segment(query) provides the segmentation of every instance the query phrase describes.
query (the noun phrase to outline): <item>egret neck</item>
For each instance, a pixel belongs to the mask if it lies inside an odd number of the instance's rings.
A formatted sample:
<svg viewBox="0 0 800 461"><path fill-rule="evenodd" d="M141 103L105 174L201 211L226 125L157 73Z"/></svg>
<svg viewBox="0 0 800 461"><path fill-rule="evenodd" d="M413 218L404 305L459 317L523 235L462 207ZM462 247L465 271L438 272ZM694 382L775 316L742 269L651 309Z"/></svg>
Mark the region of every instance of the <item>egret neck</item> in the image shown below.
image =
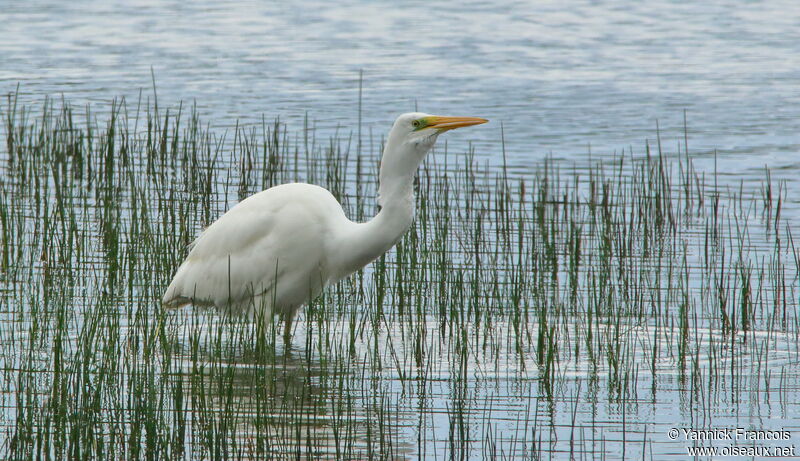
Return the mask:
<svg viewBox="0 0 800 461"><path fill-rule="evenodd" d="M342 249L348 249L339 253L345 259L338 261L347 273L337 274L340 279L373 261L392 248L413 223L415 211L415 200L413 190L413 182L416 169L433 142L426 146L407 144L390 137L385 149L381 164L379 179L379 191L378 202L380 209L377 215L366 223L354 223L342 240ZM424 147L424 152L420 155L417 151Z"/></svg>
<svg viewBox="0 0 800 461"><path fill-rule="evenodd" d="M339 245L335 250L330 252L336 258L331 267L335 267L330 282L343 278L373 261L392 248L413 223L415 209L415 201L413 191L413 180L417 170L425 157L433 146L439 134L457 128L485 123L486 119L474 117L455 117L437 116L421 113L410 113L398 117L389 133L381 160L379 192L378 202L381 208L377 215L367 223L359 224L350 222L334 241Z"/></svg>

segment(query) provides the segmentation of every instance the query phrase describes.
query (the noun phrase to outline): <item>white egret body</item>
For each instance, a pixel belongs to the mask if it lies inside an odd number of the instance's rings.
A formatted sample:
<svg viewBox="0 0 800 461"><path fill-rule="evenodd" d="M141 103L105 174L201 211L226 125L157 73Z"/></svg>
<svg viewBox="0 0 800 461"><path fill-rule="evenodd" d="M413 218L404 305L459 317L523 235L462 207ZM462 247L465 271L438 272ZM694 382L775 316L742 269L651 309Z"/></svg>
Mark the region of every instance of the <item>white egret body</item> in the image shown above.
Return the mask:
<svg viewBox="0 0 800 461"><path fill-rule="evenodd" d="M162 300L165 307L176 308L190 304L215 308L229 314L242 314L269 319L274 312L282 314L286 322L285 339L288 343L292 320L300 306L319 295L326 286L342 279L368 264L393 247L412 224L415 210L413 179L417 169L439 134L450 129L484 123L485 119L470 117L444 117L409 112L398 117L389 134L381 161L379 192L380 212L367 223L353 223L345 215L340 204L327 190L315 185L296 183L276 186L253 195L240 202L204 230L191 246L188 256L178 269Z"/></svg>

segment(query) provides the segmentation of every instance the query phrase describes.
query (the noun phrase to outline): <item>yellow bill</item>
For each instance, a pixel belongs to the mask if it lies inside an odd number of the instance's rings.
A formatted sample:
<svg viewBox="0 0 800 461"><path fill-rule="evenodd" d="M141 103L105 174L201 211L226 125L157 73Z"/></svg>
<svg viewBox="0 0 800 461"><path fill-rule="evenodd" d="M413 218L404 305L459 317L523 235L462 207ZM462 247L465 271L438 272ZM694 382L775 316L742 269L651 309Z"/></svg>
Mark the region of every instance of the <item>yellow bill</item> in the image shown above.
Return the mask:
<svg viewBox="0 0 800 461"><path fill-rule="evenodd" d="M454 129L464 127L487 123L487 119L475 117L464 117L442 116L430 116L426 118L426 128L435 128L441 131L445 131Z"/></svg>

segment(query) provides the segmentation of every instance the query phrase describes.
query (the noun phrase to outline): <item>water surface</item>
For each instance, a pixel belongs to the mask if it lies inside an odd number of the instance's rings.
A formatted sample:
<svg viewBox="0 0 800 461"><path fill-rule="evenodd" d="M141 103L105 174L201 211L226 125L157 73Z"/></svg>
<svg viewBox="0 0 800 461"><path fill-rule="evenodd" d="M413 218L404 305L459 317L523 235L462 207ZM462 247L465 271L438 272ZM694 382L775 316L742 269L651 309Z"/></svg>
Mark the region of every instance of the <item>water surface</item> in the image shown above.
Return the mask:
<svg viewBox="0 0 800 461"><path fill-rule="evenodd" d="M433 6L428 2L371 2L346 0L335 2L160 2L10 2L0 13L0 51L3 61L0 84L8 92L19 83L27 99L63 95L73 102L105 102L124 94L132 102L141 88L150 95L152 67L162 103L192 102L218 127L276 117L298 127L307 113L325 136L337 128L349 133L358 130L358 71L364 71L363 136L381 137L397 113L417 109L433 113L479 115L492 119L493 126L454 135L451 143L477 142L481 155L494 156L502 122L511 165L527 171L548 152L559 158L581 160L588 154L605 155L633 146L641 152L645 139L654 140L657 119L671 147L683 138L684 109L687 113L691 152L700 158L719 151L719 170L738 179L758 177L765 164L779 171L796 169L800 127L800 68L796 65L800 49L800 11L791 0L762 3L723 1L697 5L674 1L601 3L584 1L555 2L467 1L456 7Z"/></svg>
<svg viewBox="0 0 800 461"><path fill-rule="evenodd" d="M0 89L33 109L32 124L46 96L69 102L81 127L86 107L104 129L113 98L125 97L130 123L145 131L146 111L153 110L155 77L160 119L183 103L182 129L191 105L222 143L217 163L183 145L170 152L132 142L128 157L96 154L62 158L31 149L21 162L2 147L3 227L14 251L4 253L0 318L0 454L62 428L86 447L139 446L175 455L257 457L265 452L348 458L377 452L386 458L507 457L685 459L687 442L668 440L670 427L784 429L800 442L800 357L797 325L798 267L791 235L798 208L792 179L798 172L800 117L800 11L790 2L721 2L698 6L669 2L589 3L467 2L456 8L425 2L309 2L299 4L243 2L34 2L6 4L0 13ZM298 320L294 353L265 346L259 334L189 309L160 318L156 301L191 237L238 199L274 181L307 180L335 189L353 219L374 214L375 162L381 139L397 112L413 110L488 117L493 124L447 134L420 178L420 216L399 250L333 290ZM267 179L260 150L247 151L238 140L275 119L287 124L283 170ZM656 119L667 170L658 169ZM103 436L87 432L84 420L97 423ZM693 170L685 177L687 143ZM363 71L363 91L359 113L359 73ZM655 160L644 161L647 140Z"/></svg>

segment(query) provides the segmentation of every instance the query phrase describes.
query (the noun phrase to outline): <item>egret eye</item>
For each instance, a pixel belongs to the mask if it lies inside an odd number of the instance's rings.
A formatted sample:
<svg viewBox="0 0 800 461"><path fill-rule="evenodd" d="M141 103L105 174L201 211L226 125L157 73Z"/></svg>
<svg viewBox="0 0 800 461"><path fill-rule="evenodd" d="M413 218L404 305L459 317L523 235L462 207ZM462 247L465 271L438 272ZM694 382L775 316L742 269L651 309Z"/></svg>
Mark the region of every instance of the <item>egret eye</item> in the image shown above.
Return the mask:
<svg viewBox="0 0 800 461"><path fill-rule="evenodd" d="M419 129L421 126L421 122L419 120L415 120L412 122L412 126L416 129Z"/></svg>

